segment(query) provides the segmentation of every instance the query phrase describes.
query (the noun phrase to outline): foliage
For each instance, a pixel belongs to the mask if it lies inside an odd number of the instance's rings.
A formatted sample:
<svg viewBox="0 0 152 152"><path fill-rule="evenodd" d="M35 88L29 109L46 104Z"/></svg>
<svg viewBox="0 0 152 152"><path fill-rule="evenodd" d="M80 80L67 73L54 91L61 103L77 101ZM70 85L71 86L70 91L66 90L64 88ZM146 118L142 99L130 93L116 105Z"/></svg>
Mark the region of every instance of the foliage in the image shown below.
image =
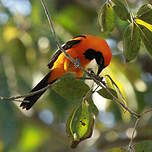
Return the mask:
<svg viewBox="0 0 152 152"><path fill-rule="evenodd" d="M151 23L152 13L152 5L150 4L145 4L141 6L137 12L137 15L135 15L131 12L130 12L123 2L119 0L113 0L111 1L106 1L105 5L103 6L102 19L101 17L104 32L107 32L112 30L114 26L114 17L113 12L122 20L129 23L127 24L129 24L124 32L123 47L124 55L126 59L128 62L134 59L137 55L139 51L140 47L140 40L142 39L145 46L150 54L152 49L150 41L152 36L152 27ZM106 17L109 16L111 17ZM140 34L141 32L141 36Z"/></svg>

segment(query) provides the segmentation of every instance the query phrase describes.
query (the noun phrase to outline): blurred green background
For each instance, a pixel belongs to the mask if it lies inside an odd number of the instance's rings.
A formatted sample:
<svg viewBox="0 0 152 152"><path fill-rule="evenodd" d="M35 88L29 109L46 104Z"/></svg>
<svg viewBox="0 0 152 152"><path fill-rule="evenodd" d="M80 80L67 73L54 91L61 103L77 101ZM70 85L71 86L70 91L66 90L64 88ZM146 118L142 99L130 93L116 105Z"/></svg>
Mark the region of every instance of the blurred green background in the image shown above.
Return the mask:
<svg viewBox="0 0 152 152"><path fill-rule="evenodd" d="M89 85L93 82L87 81L76 80L71 76L67 75L53 86L39 101L30 111L26 111L19 108L19 103L7 101L0 101L0 151L13 152L69 152L73 151L86 152L100 152L104 151L115 152L124 151L116 147L125 146L128 144L134 122L135 121L128 112L124 112L121 108L112 101L104 99L96 93L93 95L93 99L99 110L99 114L96 120L94 131L91 138L83 142L74 150L70 148L70 144L65 130L65 126L68 115L76 105L80 103ZM48 71L47 65L52 54L56 50L56 45L48 24L43 8L39 0L0 0L0 96L12 96L27 93ZM125 63L122 55L113 57L111 65L103 71L103 74L108 73L118 85L126 98L128 106L137 112L141 112L152 107L152 59L145 51L143 44L137 59L130 63ZM103 37L98 22L98 13L104 0L47 0L47 5L52 15L54 21L55 29L60 40L63 43L72 37L80 34L87 33L97 35ZM152 121L152 113L148 113L142 117L136 132L136 139L139 143L136 144L135 149L140 152L152 152ZM127 23L115 18L116 26L112 33L106 37L107 41L112 49L113 55L122 52L122 44L123 30ZM141 5L147 2L152 3L152 1L140 0L128 0L129 5L134 13Z"/></svg>

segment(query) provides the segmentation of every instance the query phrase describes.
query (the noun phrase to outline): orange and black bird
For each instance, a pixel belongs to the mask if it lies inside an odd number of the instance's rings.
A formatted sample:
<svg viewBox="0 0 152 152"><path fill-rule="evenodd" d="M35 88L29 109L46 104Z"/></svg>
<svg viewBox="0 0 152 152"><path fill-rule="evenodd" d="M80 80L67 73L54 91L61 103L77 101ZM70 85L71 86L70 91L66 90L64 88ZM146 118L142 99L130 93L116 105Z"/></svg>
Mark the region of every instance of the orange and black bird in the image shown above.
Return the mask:
<svg viewBox="0 0 152 152"><path fill-rule="evenodd" d="M62 47L73 59L78 59L80 62L80 64L84 69L94 58L96 62L98 66L97 76L98 75L99 75L102 70L107 66L109 65L112 57L112 54L110 49L106 41L103 39L99 37L91 35L80 35L66 42ZM51 59L50 63L48 65L50 72L30 91L32 92L37 91L45 87L49 84L52 84L58 79L64 75L68 72L71 72L75 74L77 78L79 78L83 76L83 72L78 68L75 67L73 63L71 63L69 59L65 56L63 52L59 49L54 54ZM41 92L24 98L23 102L19 105L24 109L29 110L40 97L46 90L45 90ZM29 102L24 102L27 101Z"/></svg>

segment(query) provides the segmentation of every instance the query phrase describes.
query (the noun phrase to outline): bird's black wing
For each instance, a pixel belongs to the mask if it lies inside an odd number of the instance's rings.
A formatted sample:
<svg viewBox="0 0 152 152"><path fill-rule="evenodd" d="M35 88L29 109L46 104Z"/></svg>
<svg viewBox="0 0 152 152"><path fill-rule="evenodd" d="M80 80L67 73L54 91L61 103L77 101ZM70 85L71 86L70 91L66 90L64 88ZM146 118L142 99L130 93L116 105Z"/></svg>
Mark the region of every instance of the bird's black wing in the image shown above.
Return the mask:
<svg viewBox="0 0 152 152"><path fill-rule="evenodd" d="M52 56L52 57L48 65L49 69L51 69L53 67L54 63L58 58L59 56L62 52L59 48ZM62 45L62 48L65 50L67 50L71 48L75 45L81 42L81 40L71 40Z"/></svg>

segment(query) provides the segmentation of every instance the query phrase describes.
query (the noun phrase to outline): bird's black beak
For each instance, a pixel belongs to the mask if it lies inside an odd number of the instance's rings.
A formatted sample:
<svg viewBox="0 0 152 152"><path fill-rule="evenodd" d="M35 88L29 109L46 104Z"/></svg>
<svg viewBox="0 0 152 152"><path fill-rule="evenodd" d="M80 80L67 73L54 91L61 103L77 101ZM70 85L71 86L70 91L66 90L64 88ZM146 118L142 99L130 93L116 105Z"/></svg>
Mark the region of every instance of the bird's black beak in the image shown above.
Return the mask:
<svg viewBox="0 0 152 152"><path fill-rule="evenodd" d="M99 75L105 66L104 65L104 59L101 53L99 52L97 52L96 55L95 59L98 66L97 76L99 76Z"/></svg>
<svg viewBox="0 0 152 152"><path fill-rule="evenodd" d="M103 62L102 61L104 60L100 61L100 65L99 63L98 66L97 76L99 76L99 75L103 69L104 67Z"/></svg>

